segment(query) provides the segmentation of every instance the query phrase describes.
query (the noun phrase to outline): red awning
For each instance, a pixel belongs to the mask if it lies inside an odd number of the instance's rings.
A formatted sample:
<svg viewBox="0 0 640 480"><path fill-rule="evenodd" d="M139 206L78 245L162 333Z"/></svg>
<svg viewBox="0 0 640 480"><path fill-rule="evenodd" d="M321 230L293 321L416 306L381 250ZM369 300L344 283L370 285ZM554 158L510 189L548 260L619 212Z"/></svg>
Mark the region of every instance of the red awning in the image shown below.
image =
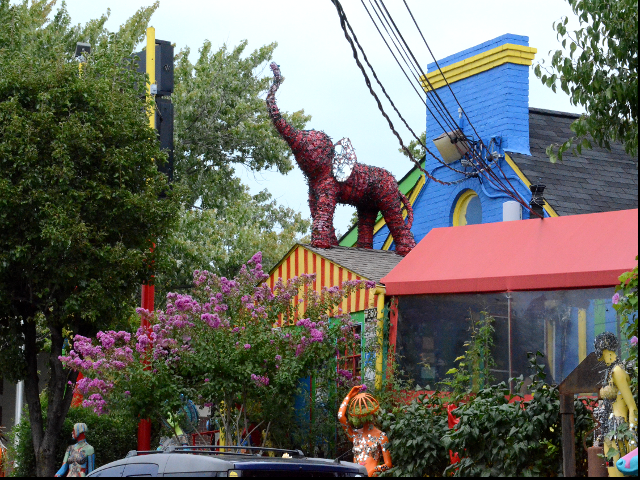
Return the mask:
<svg viewBox="0 0 640 480"><path fill-rule="evenodd" d="M433 229L383 280L388 295L406 295L563 289L592 288L617 285L620 274L635 267L638 253L638 209L621 211L475 225Z"/></svg>

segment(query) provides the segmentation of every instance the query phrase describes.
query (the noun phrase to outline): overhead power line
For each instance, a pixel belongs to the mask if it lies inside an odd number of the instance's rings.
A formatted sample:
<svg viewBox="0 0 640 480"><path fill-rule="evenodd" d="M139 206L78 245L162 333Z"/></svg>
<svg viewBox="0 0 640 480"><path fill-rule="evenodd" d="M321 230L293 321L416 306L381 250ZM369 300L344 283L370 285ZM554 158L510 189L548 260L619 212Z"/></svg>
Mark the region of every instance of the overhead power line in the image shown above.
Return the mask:
<svg viewBox="0 0 640 480"><path fill-rule="evenodd" d="M471 177L483 176L495 188L519 203L536 215L510 182L496 158L490 155L490 151L484 143L451 88L424 37L407 3L403 0L420 34L458 105L477 137L478 142L468 139L461 131L456 120L449 111L446 105L432 84L394 21L383 0L368 0L371 7L370 11L363 0L361 2L379 34L405 76L437 124L449 137L452 142L460 141L468 150L467 155L475 171L463 171L452 167L431 152L408 124L392 100L377 75L346 16L339 0L331 0L337 10L345 37L350 45L356 62L363 75L370 92L376 101L380 111L398 140L402 149L421 172L436 182L445 185L452 185L460 183ZM425 170L408 149L385 111L379 98L373 88L368 75L358 56L359 49L376 82L400 119L413 136L429 155L451 170L465 176L461 180L450 182L442 181ZM421 90L427 84L426 101L421 95L397 56L401 58ZM440 116L446 127L440 121L427 102L427 100ZM492 169L494 165L501 172L502 179ZM485 151L491 158L487 164L485 160ZM389 42L395 47L398 55L393 50ZM376 15L377 23L371 11ZM382 30L387 34L388 41Z"/></svg>

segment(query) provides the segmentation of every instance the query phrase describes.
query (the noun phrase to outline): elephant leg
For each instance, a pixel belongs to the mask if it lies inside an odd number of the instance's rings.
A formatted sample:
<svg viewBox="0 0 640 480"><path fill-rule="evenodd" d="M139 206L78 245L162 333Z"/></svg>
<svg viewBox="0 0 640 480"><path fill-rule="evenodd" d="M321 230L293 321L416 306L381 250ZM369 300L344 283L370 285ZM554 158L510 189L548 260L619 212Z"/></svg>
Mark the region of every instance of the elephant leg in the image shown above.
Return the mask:
<svg viewBox="0 0 640 480"><path fill-rule="evenodd" d="M406 256L416 245L413 235L410 230L406 225L402 213L401 203L397 190L387 197L381 204L383 206L382 213L388 227L395 243L396 251L399 255Z"/></svg>
<svg viewBox="0 0 640 480"><path fill-rule="evenodd" d="M373 234L374 226L378 211L369 209L357 208L358 218L358 236L357 247L360 248L373 249Z"/></svg>
<svg viewBox="0 0 640 480"><path fill-rule="evenodd" d="M316 207L316 212L313 217L312 234L312 246L319 248L329 248L338 244L333 225L333 221L337 200L335 192L325 190L317 196Z"/></svg>

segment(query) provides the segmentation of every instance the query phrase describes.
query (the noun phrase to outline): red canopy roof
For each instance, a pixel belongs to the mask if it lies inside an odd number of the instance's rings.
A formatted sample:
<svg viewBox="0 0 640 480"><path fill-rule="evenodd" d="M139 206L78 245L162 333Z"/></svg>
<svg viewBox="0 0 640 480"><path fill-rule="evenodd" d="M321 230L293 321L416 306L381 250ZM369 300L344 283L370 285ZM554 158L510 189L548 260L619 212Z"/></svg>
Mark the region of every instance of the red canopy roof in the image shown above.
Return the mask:
<svg viewBox="0 0 640 480"><path fill-rule="evenodd" d="M388 295L405 295L588 288L617 285L620 274L635 267L638 253L638 209L630 210L580 215L433 229L383 280Z"/></svg>

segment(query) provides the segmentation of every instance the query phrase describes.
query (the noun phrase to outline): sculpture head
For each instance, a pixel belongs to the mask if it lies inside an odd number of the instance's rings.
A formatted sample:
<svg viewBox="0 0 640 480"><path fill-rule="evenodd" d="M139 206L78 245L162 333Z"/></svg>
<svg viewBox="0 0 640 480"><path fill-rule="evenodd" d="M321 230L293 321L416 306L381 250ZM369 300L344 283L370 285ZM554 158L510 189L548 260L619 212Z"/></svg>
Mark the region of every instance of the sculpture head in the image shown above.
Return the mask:
<svg viewBox="0 0 640 480"><path fill-rule="evenodd" d="M608 365L612 364L617 358L616 352L619 346L618 338L611 332L604 332L595 337L594 346L595 354L600 361L604 361Z"/></svg>
<svg viewBox="0 0 640 480"><path fill-rule="evenodd" d="M378 401L370 394L362 392L352 398L349 404L348 411L350 423L356 428L360 428L363 426L376 420L376 414L380 407Z"/></svg>
<svg viewBox="0 0 640 480"><path fill-rule="evenodd" d="M88 426L84 423L78 423L74 425L72 433L72 438L77 441L82 439L83 437L84 439L84 435L88 430Z"/></svg>

